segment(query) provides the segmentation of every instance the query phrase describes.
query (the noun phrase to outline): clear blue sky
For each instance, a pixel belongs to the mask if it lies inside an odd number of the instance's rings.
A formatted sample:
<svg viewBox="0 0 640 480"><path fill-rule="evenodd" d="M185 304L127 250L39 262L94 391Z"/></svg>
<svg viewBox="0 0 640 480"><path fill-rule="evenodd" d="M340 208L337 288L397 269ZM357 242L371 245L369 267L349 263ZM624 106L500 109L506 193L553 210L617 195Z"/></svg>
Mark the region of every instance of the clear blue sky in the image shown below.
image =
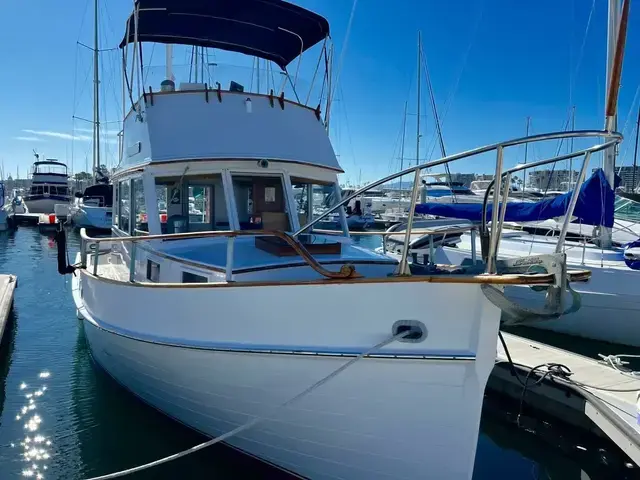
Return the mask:
<svg viewBox="0 0 640 480"><path fill-rule="evenodd" d="M398 141L405 101L409 102L405 156L415 158L416 49L417 31L421 30L449 154L525 133L525 118L531 115L533 133L562 129L571 103L577 105L576 128L600 128L603 124L607 0L597 0L581 59L580 52L593 0L461 0L449 2L429 0L359 0L346 50L331 132L335 147L346 174L342 181L370 181L399 167ZM76 43L92 43L92 0L13 2L3 2L0 17L0 157L7 173L14 175L18 166L22 177L31 164L33 148L46 156L63 159L78 172L91 162L90 124L71 117L91 118L91 52ZM621 93L619 128L625 127L640 78L640 27L640 8L636 1L631 11ZM102 122L116 122L120 115L120 55L116 49L102 54ZM352 7L352 0L296 0L300 4L329 18L339 60ZM133 1L101 0L101 49L116 48ZM421 157L437 158L440 150L434 148L434 125L423 81ZM106 123L102 146L109 164L115 164L117 123ZM635 101L619 162L631 163L634 124L639 101ZM488 172L491 166L489 161L452 165L454 172ZM228 63L251 65L246 59L218 54ZM304 59L301 76L309 75L314 60ZM164 61L164 49L151 63L158 66ZM516 163L520 155L516 150L506 161Z"/></svg>

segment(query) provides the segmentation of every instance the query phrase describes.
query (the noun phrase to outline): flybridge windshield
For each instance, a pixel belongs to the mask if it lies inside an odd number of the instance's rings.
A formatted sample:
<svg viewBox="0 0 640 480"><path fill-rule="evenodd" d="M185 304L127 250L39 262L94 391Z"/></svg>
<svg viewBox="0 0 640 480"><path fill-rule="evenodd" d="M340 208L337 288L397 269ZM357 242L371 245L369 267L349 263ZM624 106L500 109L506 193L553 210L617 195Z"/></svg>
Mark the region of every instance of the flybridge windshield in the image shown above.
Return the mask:
<svg viewBox="0 0 640 480"><path fill-rule="evenodd" d="M48 174L67 175L67 169L66 165L58 163L52 162L53 163L45 162L42 162L34 164L33 174Z"/></svg>

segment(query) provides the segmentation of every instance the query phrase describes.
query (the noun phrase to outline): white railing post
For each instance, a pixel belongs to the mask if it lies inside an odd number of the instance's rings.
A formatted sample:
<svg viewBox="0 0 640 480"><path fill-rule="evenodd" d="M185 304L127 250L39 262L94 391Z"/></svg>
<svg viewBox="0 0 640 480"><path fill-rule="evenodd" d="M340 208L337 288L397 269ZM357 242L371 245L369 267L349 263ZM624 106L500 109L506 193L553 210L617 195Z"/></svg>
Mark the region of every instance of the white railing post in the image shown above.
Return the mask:
<svg viewBox="0 0 640 480"><path fill-rule="evenodd" d="M489 253L487 261L487 273L495 273L495 257L497 245L497 241L496 234L498 230L499 216L499 205L503 160L503 152L504 148L502 145L498 145L496 149L496 166L494 178L493 207L492 206L491 232Z"/></svg>
<svg viewBox="0 0 640 480"><path fill-rule="evenodd" d="M399 275L409 275L408 261L408 257L412 225L414 217L415 207L416 206L420 183L420 168L415 168L415 173L410 208L408 213L408 217L403 249L399 269Z"/></svg>
<svg viewBox="0 0 640 480"><path fill-rule="evenodd" d="M471 253L472 265L476 265L477 258L476 245L476 239L477 233L475 228L472 228L470 232L471 238Z"/></svg>
<svg viewBox="0 0 640 480"><path fill-rule="evenodd" d="M97 243L92 243L91 246L93 249L93 276L97 276L98 269L98 265L99 257L98 258L99 250L99 244Z"/></svg>
<svg viewBox="0 0 640 480"><path fill-rule="evenodd" d="M131 283L135 282L135 264L136 258L137 242L133 241L132 240L132 245L130 251L129 274L129 282L132 282Z"/></svg>
<svg viewBox="0 0 640 480"><path fill-rule="evenodd" d="M233 281L233 269L234 251L235 237L231 236L232 237L228 237L227 243L226 262L226 269L225 273L226 281L229 282Z"/></svg>

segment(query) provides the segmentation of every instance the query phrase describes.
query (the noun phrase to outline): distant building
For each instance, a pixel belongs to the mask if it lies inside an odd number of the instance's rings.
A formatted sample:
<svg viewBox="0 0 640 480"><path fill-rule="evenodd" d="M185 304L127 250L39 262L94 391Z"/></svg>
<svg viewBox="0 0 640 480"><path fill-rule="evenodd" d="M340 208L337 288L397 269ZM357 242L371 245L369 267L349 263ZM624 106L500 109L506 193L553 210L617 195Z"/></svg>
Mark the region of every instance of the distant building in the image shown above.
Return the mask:
<svg viewBox="0 0 640 480"><path fill-rule="evenodd" d="M454 182L459 182L463 184L465 185L463 186L469 187L472 181L476 180L476 175L472 173L452 173L451 176L451 181Z"/></svg>
<svg viewBox="0 0 640 480"><path fill-rule="evenodd" d="M625 166L617 167L617 165L615 170L617 174L621 177L620 187L624 187L625 191L629 192L634 190L634 181L633 176L634 166ZM635 186L636 188L640 183L640 167L636 167ZM597 168L594 168L593 171L597 171Z"/></svg>
<svg viewBox="0 0 640 480"><path fill-rule="evenodd" d="M578 172L573 170L573 175L570 174L570 170L555 170L537 170L527 171L527 187L536 188L542 190L567 190L571 189L569 184L571 180L575 183L578 176Z"/></svg>

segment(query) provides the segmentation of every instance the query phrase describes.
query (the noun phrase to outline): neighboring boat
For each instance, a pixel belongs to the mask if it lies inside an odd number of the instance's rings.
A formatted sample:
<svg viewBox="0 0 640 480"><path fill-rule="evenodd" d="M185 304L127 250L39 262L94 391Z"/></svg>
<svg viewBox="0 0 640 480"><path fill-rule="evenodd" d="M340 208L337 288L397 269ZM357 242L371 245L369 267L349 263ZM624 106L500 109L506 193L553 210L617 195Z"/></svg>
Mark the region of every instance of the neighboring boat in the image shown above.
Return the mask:
<svg viewBox="0 0 640 480"><path fill-rule="evenodd" d="M110 230L112 223L113 191L113 185L107 183L92 185L86 188L83 193L76 193L76 202L71 206L69 214L69 221L75 226L79 228Z"/></svg>
<svg viewBox="0 0 640 480"><path fill-rule="evenodd" d="M521 265L483 264L429 271L358 246L349 236L344 206L382 183L415 173L412 201L415 205L420 171L451 161L520 144L518 140L415 166L374 183L341 200L337 175L341 170L327 133L332 90L328 93L324 120L319 107L288 98L285 92L244 91L235 79L227 89L185 84L174 90L170 65L161 91L141 92L124 121L122 159L112 178L115 192L112 238L83 238L72 289L91 353L97 364L138 397L173 418L213 438L243 427L224 439L232 446L302 477L318 479L472 478L485 385L495 361L500 305L517 312L519 307L506 301L500 289L507 284L537 285L549 292L540 294L541 314L555 317L563 311L566 283L588 277L588 272L565 272L562 254L539 255L540 273L525 273ZM213 2L136 0L123 43L125 59L139 59L141 42L177 43L218 48L251 55L277 64L286 74L286 66L307 49L329 38L329 24L321 16L283 1L245 0L240 8L231 0ZM67 264L64 230L57 234L60 273L71 273L75 268ZM315 228L336 212L341 229L338 235L323 234ZM334 192L336 200L327 209L315 192L320 187ZM201 198L201 216L194 220L188 197ZM128 71L129 86L138 85L139 70ZM497 249L500 230L494 227L490 241ZM295 191L307 190L307 201L296 201ZM620 142L619 134L591 151ZM496 161L496 174L499 179L503 163ZM609 132L597 131L591 137L610 136Z"/></svg>
<svg viewBox="0 0 640 480"><path fill-rule="evenodd" d="M36 160L33 165L31 182L31 186L28 194L24 196L23 201L26 206L29 213L42 213L47 214L54 213L56 203L68 205L71 200L69 189L68 180L67 166L63 163L53 159L49 159L42 161L38 160L38 154L36 154Z"/></svg>
<svg viewBox="0 0 640 480"><path fill-rule="evenodd" d="M614 213L632 205L619 202L617 208L615 191L618 182L614 170L615 149L605 151L607 160L603 170L598 170L582 188L574 215L576 220L565 228L565 233L573 237L564 247L568 265L574 268L587 268L593 273L590 282L576 286L576 290L582 297L582 308L556 319L532 323L532 327L603 341L640 347L640 331L637 320L640 316L640 296L637 285L640 278L637 242L632 243L633 248L625 248L626 244L638 239L639 226L625 218L615 219ZM505 219L512 226L519 226L517 231L505 230L505 239L501 242L500 259L509 260L525 255L536 255L554 251L555 237L563 230L556 218L565 216L572 193L554 192L553 198L534 203L508 206ZM441 217L480 221L480 206L458 205L439 205L432 203L420 205L415 209L419 213ZM468 260L481 245L480 240L463 234L455 245L435 252L431 261L458 262ZM621 72L620 62L617 70L609 69L606 76L610 85L607 98L606 119L607 129L615 124L617 108L617 89ZM625 37L618 37L617 31L609 30L609 56L620 53L621 63ZM520 302L525 302L532 297L529 291L517 288L507 288L507 295ZM620 18L618 0L610 0L611 18ZM415 254L424 253L429 242L427 238L414 240L422 247ZM384 245L394 252L402 252L397 240L391 245ZM527 165L522 165L510 170L510 175L522 171ZM631 201L634 194L626 194L621 198ZM582 179L586 174L586 165L581 170Z"/></svg>

